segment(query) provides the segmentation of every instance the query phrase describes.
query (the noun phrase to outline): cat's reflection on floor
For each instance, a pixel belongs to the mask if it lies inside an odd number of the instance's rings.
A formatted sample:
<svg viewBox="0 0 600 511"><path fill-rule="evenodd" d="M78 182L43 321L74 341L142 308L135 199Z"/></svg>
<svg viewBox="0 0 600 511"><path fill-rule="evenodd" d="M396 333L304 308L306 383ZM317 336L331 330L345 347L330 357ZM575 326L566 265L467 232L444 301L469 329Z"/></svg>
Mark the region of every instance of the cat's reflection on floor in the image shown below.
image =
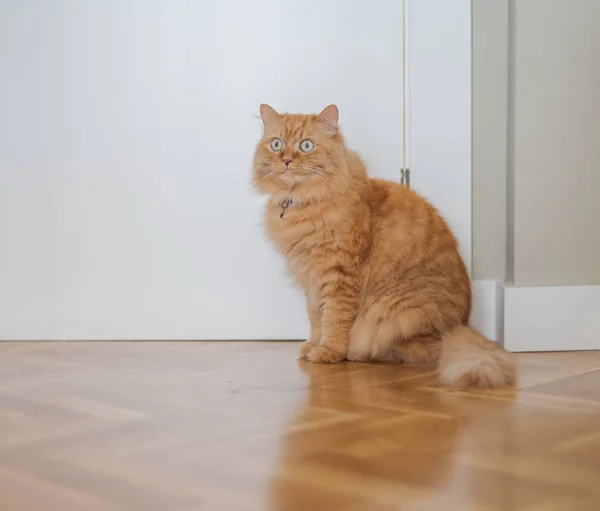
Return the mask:
<svg viewBox="0 0 600 511"><path fill-rule="evenodd" d="M367 510L372 511L404 508L403 504L420 502L420 509L438 509L451 492L457 498L462 485L453 485L457 480L455 456L461 445L461 439L469 420L468 414L448 402L448 394L436 387L434 371L428 369L393 366L382 364L376 367L364 364L321 365L298 362L309 380L308 400L287 428L281 451L281 455L272 484L272 509L278 511L313 510ZM396 371L406 373L406 379L398 379Z"/></svg>

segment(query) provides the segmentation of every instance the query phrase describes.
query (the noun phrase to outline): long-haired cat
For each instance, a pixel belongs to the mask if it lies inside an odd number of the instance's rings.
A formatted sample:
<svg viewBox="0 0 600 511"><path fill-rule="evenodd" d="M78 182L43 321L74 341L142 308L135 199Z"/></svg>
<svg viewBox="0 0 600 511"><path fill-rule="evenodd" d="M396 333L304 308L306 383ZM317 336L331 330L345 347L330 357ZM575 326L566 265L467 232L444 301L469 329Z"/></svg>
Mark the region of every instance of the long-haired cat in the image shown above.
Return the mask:
<svg viewBox="0 0 600 511"><path fill-rule="evenodd" d="M260 110L265 132L257 147L253 164L253 181L256 188L270 197L265 211L268 234L286 259L291 271L304 290L311 327L311 337L302 345L300 356L312 362L331 363L342 361L396 360L408 364L437 364L441 382L460 387L500 387L512 384L515 378L515 367L512 355L467 326L471 305L470 281L454 236L436 209L423 198L401 184L367 177L365 166L357 154L346 146L338 124L338 108L333 104L317 115L279 114L268 105L261 105Z"/></svg>

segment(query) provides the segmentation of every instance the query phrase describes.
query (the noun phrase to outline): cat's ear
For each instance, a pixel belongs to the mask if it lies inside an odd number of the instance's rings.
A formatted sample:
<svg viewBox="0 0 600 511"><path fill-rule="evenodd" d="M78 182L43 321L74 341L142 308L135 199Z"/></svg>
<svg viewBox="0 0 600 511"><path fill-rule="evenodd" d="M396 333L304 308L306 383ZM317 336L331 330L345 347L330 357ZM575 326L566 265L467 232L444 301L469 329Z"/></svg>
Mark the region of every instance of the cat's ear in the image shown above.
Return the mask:
<svg viewBox="0 0 600 511"><path fill-rule="evenodd" d="M331 133L335 133L338 127L339 112L336 105L333 104L326 107L318 116L324 123L325 130Z"/></svg>
<svg viewBox="0 0 600 511"><path fill-rule="evenodd" d="M271 128L277 125L280 119L280 116L273 108L266 104L260 104L260 114L264 124L265 128Z"/></svg>

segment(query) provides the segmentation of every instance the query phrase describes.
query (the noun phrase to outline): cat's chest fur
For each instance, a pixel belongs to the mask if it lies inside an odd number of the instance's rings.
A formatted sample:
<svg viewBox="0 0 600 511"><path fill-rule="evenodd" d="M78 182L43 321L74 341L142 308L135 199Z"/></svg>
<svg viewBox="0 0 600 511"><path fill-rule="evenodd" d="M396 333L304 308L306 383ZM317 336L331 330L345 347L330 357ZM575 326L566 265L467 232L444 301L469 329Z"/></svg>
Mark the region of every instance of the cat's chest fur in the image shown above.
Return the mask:
<svg viewBox="0 0 600 511"><path fill-rule="evenodd" d="M303 285L308 286L317 278L319 270L323 265L335 260L338 253L345 240L348 228L347 221L338 211L312 206L297 207L292 204L283 211L283 217L281 207L272 204L267 207L266 216L266 222L268 234L284 257L291 271Z"/></svg>

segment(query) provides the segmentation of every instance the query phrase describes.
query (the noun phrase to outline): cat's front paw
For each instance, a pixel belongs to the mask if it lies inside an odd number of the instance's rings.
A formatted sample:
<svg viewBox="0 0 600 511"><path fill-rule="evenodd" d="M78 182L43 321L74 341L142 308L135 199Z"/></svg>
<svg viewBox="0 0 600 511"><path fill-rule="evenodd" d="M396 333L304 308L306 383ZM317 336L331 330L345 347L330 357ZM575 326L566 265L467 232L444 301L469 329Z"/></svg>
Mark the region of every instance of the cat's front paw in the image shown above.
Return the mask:
<svg viewBox="0 0 600 511"><path fill-rule="evenodd" d="M369 352L366 352L355 350L354 351L351 347L346 357L348 361L357 362L368 362L371 360L371 356Z"/></svg>
<svg viewBox="0 0 600 511"><path fill-rule="evenodd" d="M316 346L309 352L306 358L310 361L314 363L336 363L341 361L345 359L345 353L340 353L333 350L327 347L323 346Z"/></svg>
<svg viewBox="0 0 600 511"><path fill-rule="evenodd" d="M309 339L302 344L300 348L299 353L300 358L304 359L308 359L308 356L311 351L317 346L317 343L312 341Z"/></svg>

